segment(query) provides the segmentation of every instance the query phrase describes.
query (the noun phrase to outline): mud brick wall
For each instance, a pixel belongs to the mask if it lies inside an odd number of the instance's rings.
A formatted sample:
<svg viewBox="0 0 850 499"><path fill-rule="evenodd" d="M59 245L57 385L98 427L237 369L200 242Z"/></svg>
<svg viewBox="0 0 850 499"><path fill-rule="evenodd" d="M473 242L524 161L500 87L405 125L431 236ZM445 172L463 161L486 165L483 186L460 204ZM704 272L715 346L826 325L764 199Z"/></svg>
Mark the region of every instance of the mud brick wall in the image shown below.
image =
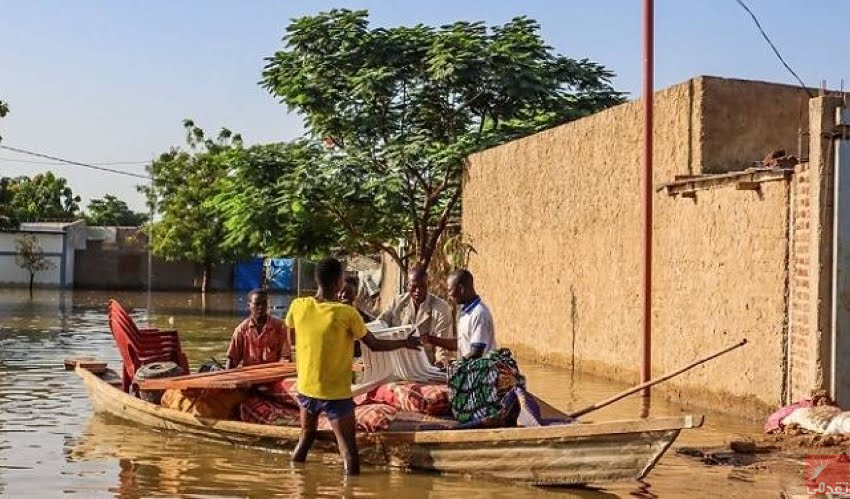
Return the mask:
<svg viewBox="0 0 850 499"><path fill-rule="evenodd" d="M818 382L814 375L814 369L817 363L811 324L813 319L810 305L813 294L811 286L812 267L811 262L812 256L811 245L812 233L811 229L812 217L810 170L808 163L796 166L793 185L794 191L794 207L793 216L794 230L791 293L791 330L789 350L790 354L790 376L791 382L789 399L795 400L807 394L810 389Z"/></svg>
<svg viewBox="0 0 850 499"><path fill-rule="evenodd" d="M638 382L642 331L640 291L642 215L640 202L642 102L636 101L471 156L464 183L463 227L476 250L470 263L479 291L494 313L498 340L526 357L577 368L627 382ZM681 401L758 416L781 402L787 389L787 337L790 181L766 182L760 191L736 190L734 184L700 192L693 199L669 197L663 190L654 194L653 375L659 375L746 337L749 345L666 383L660 390ZM799 112L801 94L788 86L701 77L656 93L654 184L662 184L682 175L740 170L774 148L796 152L799 128L806 128L807 114Z"/></svg>

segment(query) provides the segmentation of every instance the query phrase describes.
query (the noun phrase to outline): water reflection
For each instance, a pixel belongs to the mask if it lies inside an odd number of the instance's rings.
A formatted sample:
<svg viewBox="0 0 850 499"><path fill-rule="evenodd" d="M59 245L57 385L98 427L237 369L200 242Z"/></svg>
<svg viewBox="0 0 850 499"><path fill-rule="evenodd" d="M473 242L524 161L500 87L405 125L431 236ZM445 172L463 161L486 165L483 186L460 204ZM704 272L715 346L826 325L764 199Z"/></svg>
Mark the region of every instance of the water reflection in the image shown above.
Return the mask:
<svg viewBox="0 0 850 499"><path fill-rule="evenodd" d="M153 295L150 311L145 293L115 293L38 291L32 301L22 290L0 290L0 493L5 497L47 497L65 495L84 497L359 497L382 496L417 497L702 497L709 491L715 496L775 497L787 484L784 478L746 469L709 468L669 452L645 482L620 484L599 489L586 489L518 487L508 483L370 468L361 476L346 480L335 454L313 455L305 467L292 468L285 454L222 445L157 432L101 416L92 416L83 386L73 374L63 370L62 359L75 356L95 356L117 367L119 359L106 323L105 304L110 296L121 300L143 324L149 311L152 324L179 329L183 346L194 366L214 355L221 360L233 328L245 315L245 297L232 294L219 294L159 293ZM624 387L563 370L524 363L520 364L533 390L559 409L574 409L616 394ZM734 436L754 434L759 427L710 414L704 430L683 433L679 445L720 445ZM609 420L637 418L647 408L643 399L635 396L588 415L585 420ZM654 397L651 408L653 416L683 413L682 408ZM272 297L275 315L282 315L290 297ZM793 487L799 477L788 477Z"/></svg>

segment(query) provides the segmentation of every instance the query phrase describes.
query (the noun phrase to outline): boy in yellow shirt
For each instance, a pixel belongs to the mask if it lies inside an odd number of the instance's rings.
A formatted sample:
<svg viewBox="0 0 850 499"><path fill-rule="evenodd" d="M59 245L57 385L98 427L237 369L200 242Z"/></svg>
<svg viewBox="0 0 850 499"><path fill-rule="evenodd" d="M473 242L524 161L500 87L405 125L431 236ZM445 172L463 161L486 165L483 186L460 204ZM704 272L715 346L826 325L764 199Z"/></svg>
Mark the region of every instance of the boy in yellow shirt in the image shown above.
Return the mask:
<svg viewBox="0 0 850 499"><path fill-rule="evenodd" d="M318 263L315 272L318 289L316 296L295 299L291 304L285 320L287 326L295 338L298 397L300 408L301 436L292 456L292 462L304 462L316 437L319 414L325 412L335 435L347 474L358 474L360 466L355 434L356 425L351 388L352 349L354 340L359 340L374 351L387 351L402 348L419 349L420 339L412 335L403 340L379 340L367 331L364 321L354 307L337 302L338 291L345 285L342 263L333 258L327 258Z"/></svg>

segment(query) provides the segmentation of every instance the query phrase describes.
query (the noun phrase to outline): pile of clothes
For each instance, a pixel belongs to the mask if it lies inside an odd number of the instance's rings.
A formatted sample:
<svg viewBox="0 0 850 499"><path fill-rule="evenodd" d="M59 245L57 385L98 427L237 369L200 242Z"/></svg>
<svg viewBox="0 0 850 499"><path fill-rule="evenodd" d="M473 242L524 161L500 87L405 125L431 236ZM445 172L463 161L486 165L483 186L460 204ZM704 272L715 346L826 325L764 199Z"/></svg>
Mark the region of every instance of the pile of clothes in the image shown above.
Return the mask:
<svg viewBox="0 0 850 499"><path fill-rule="evenodd" d="M831 399L824 389L812 391L810 397L798 401L790 405L781 408L772 414L767 420L764 427L765 433L781 433L802 431L810 433L829 435L850 435L850 411L842 411Z"/></svg>

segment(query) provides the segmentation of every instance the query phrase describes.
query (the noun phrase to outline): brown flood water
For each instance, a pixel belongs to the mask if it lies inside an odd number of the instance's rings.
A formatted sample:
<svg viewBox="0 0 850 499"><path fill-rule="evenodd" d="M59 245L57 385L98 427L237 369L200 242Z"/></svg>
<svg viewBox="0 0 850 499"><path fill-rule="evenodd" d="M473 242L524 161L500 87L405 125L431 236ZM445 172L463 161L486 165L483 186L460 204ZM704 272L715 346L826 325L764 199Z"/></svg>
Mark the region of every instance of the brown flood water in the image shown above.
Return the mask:
<svg viewBox="0 0 850 499"><path fill-rule="evenodd" d="M218 497L557 497L605 498L616 497L780 497L784 490L796 494L804 491L801 473L781 477L768 471L704 465L675 453L676 447L721 445L736 437L759 434L760 426L708 413L704 428L684 432L645 481L601 486L593 489L538 488L478 479L365 467L362 476L345 479L336 455L312 455L304 468L292 468L286 454L215 444L146 429L111 418L93 416L83 386L72 372L63 371L62 360L67 357L89 355L107 360L113 367L121 363L106 324L105 301L114 296L133 309L138 322L144 325L147 295L140 293L38 291L31 302L24 290L0 290L0 494L4 497ZM231 294L208 295L204 310L200 295L184 293L154 293L152 301L152 324L177 328L193 366L214 355L221 359L232 329L244 314L244 298ZM621 391L625 387L589 377L578 377L565 370L521 362L531 390L560 409L576 408ZM588 421L636 418L641 412L641 399L630 398L585 417ZM686 413L682 408L655 398L651 411L653 417ZM272 303L284 307L289 298L275 296Z"/></svg>

